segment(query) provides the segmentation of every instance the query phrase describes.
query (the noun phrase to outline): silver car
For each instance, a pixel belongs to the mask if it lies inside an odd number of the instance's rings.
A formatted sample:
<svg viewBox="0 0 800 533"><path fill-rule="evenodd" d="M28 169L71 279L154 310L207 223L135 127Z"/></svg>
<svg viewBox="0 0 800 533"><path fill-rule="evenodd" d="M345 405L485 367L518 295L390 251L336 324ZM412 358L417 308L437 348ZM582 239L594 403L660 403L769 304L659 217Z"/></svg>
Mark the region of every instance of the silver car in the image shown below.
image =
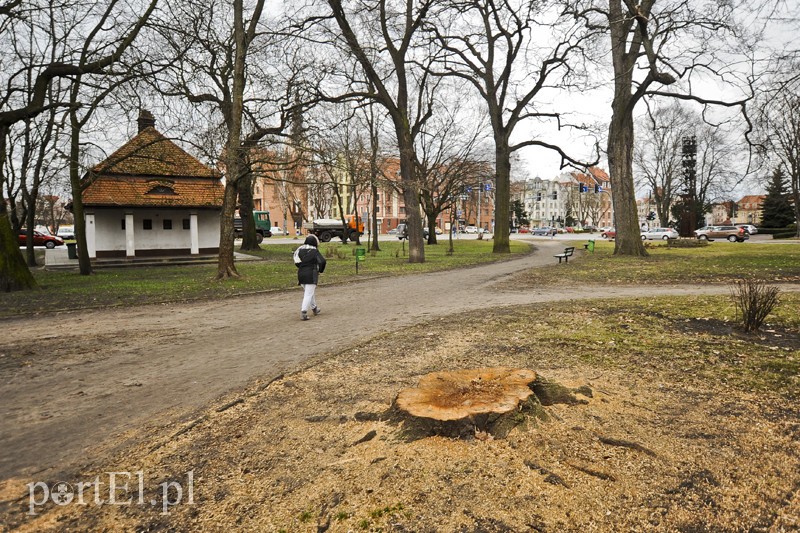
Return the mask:
<svg viewBox="0 0 800 533"><path fill-rule="evenodd" d="M753 235L757 234L758 232L757 227L751 224L735 224L735 226L739 227L743 227L748 234Z"/></svg>
<svg viewBox="0 0 800 533"><path fill-rule="evenodd" d="M678 232L675 229L667 227L659 227L644 231L641 232L641 236L642 240L662 240L677 239L679 236Z"/></svg>

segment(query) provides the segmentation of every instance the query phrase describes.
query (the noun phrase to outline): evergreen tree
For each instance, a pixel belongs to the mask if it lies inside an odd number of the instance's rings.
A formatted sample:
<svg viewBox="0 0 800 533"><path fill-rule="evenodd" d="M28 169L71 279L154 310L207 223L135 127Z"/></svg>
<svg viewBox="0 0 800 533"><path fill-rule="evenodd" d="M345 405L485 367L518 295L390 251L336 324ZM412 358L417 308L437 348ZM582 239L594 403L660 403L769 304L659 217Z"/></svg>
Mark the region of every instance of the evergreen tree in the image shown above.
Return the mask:
<svg viewBox="0 0 800 533"><path fill-rule="evenodd" d="M525 210L521 200L513 200L511 207L511 211L516 218L518 226L525 226L529 224L528 214Z"/></svg>
<svg viewBox="0 0 800 533"><path fill-rule="evenodd" d="M780 166L774 170L769 184L767 187L767 193L762 205L762 226L772 228L783 228L794 222L795 218L794 210L791 204L787 181Z"/></svg>

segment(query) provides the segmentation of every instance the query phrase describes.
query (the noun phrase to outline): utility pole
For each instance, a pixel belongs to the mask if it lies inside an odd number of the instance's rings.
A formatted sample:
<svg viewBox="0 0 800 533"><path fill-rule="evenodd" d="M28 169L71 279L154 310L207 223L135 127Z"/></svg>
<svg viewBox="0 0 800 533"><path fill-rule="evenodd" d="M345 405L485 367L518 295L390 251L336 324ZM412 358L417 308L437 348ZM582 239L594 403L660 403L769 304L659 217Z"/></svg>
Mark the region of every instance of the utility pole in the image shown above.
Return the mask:
<svg viewBox="0 0 800 533"><path fill-rule="evenodd" d="M696 183L696 160L697 144L696 137L693 135L682 138L682 164L685 188L684 201L684 215L681 219L680 228L680 232L681 236L686 237L692 236L695 229L697 229L697 207L696 202L697 198Z"/></svg>
<svg viewBox="0 0 800 533"><path fill-rule="evenodd" d="M479 229L479 233L481 230L481 190L483 187L483 183L479 181L478 185L478 189L477 222L477 226Z"/></svg>

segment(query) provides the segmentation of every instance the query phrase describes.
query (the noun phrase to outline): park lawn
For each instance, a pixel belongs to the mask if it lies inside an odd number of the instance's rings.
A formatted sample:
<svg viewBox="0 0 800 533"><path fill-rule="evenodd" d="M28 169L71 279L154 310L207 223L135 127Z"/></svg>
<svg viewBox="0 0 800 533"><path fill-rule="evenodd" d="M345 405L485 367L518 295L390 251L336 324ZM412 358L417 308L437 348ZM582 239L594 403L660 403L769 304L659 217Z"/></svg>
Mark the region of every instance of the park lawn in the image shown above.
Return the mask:
<svg viewBox="0 0 800 533"><path fill-rule="evenodd" d="M561 283L567 280L583 283L614 284L714 283L721 283L739 279L758 279L770 282L800 282L800 243L763 244L714 242L706 246L688 248L672 247L662 243L646 243L649 256L645 258L619 257L613 255L614 243L597 239L594 253L586 253L570 262L562 268L528 271L513 281L528 286Z"/></svg>
<svg viewBox="0 0 800 533"><path fill-rule="evenodd" d="M216 265L194 265L96 269L92 276L81 276L75 271L57 271L35 270L34 275L39 286L37 290L0 294L0 317L75 309L219 298L252 293L288 289L296 285L296 268L293 263L292 252L299 244L266 245L259 251L247 253L260 257L261 261L238 261L236 267L242 278L223 281L215 280ZM454 254L448 254L448 244L446 240L435 246L425 246L426 262L421 264L409 264L407 242L380 242L381 252L366 252L366 259L359 264L358 279L376 276L400 275L415 272L428 272L466 266L507 259L492 253L492 241L474 240L454 241ZM329 284L357 279L355 271L355 246L336 243L325 243L320 248L329 263L324 276L324 283ZM530 251L528 244L511 241L512 257Z"/></svg>
<svg viewBox="0 0 800 533"><path fill-rule="evenodd" d="M144 427L142 441L81 470L86 479L107 472L156 472L145 499L158 498L157 482L195 477L193 505L175 505L166 517L146 505L49 505L36 516L27 515L25 479L12 480L0 498L10 503L5 520L22 531L107 530L227 530L234 519L240 530L301 532L390 531L783 531L797 530L799 482L797 404L800 375L800 295L787 293L760 334L738 332L730 300L724 296L634 298L477 309L455 321L442 317L366 339L274 380L254 382L247 390L232 391L187 425L162 432ZM546 379L580 390L576 404L547 406L537 417L520 412L510 434L493 438L477 431L460 439L410 434L413 419L395 416L394 399L428 372L488 366L532 369Z"/></svg>

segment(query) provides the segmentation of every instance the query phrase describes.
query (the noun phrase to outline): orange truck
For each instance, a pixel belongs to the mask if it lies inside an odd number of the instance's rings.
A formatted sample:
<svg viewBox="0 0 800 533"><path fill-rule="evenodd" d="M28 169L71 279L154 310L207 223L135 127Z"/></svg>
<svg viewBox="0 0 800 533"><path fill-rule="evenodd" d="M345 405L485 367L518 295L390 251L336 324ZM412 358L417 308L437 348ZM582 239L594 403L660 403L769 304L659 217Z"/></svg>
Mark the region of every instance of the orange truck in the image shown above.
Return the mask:
<svg viewBox="0 0 800 533"><path fill-rule="evenodd" d="M304 223L303 226L307 233L316 235L321 242L328 242L335 237L340 238L344 242L348 240L356 242L359 236L363 234L364 230L364 224L359 220L358 227L356 225L355 216L348 219L346 224L343 224L342 220L336 219L316 219L311 222Z"/></svg>

